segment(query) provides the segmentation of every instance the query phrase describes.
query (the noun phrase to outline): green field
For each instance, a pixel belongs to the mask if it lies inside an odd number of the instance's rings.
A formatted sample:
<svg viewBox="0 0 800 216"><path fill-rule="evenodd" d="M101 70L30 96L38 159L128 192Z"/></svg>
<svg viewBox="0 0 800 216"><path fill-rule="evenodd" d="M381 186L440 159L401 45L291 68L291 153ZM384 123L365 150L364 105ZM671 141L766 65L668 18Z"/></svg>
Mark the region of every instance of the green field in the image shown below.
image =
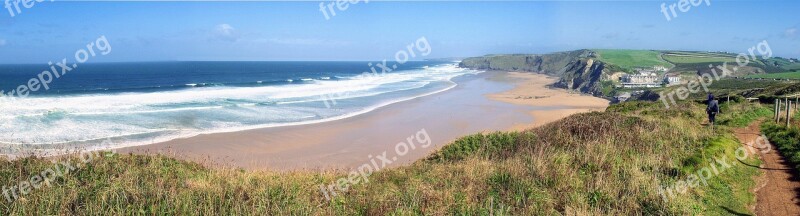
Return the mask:
<svg viewBox="0 0 800 216"><path fill-rule="evenodd" d="M734 55L721 53L697 52L673 51L671 52L664 52L663 58L668 61L677 64L703 63L728 62L736 62L736 58Z"/></svg>
<svg viewBox="0 0 800 216"><path fill-rule="evenodd" d="M783 73L762 74L759 74L749 75L746 77L752 78L756 78L777 79L800 79L800 72L785 72Z"/></svg>
<svg viewBox="0 0 800 216"><path fill-rule="evenodd" d="M800 70L800 63L795 60L793 62L788 59L780 57L773 57L775 58L770 58L762 61L768 64L774 65L786 70Z"/></svg>
<svg viewBox="0 0 800 216"><path fill-rule="evenodd" d="M619 66L623 68L630 69L638 67L650 67L660 65L660 66L671 67L671 64L659 58L660 52L648 50L618 50L598 49L594 50L599 55L598 59L605 62Z"/></svg>

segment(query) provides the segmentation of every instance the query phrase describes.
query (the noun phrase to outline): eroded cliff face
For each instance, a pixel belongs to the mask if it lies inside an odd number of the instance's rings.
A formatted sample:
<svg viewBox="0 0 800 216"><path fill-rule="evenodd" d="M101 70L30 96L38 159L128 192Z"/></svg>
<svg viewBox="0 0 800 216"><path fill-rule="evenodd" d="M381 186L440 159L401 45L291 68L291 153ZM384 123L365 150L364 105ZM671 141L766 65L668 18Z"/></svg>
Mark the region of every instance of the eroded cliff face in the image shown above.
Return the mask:
<svg viewBox="0 0 800 216"><path fill-rule="evenodd" d="M601 97L602 93L601 81L609 79L605 72L605 63L603 62L592 59L587 59L585 60L578 60L564 67L564 70L558 82L554 84L554 87L564 88L590 94Z"/></svg>
<svg viewBox="0 0 800 216"><path fill-rule="evenodd" d="M601 88L601 81L609 79L605 69L605 63L594 59L595 55L593 51L589 50L575 50L577 51L562 52L540 55L494 55L464 59L460 64L461 67L484 70L521 71L539 73L559 77L559 81L553 85L555 87L569 89L598 96L602 95Z"/></svg>

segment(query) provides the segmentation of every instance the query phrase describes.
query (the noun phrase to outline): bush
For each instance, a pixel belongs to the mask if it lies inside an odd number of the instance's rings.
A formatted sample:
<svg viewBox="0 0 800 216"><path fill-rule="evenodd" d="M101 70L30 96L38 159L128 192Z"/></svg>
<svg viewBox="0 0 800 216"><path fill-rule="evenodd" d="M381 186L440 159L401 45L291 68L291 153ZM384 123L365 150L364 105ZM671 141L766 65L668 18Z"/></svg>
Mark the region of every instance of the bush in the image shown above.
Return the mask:
<svg viewBox="0 0 800 216"><path fill-rule="evenodd" d="M513 151L516 147L518 137L521 136L519 132L494 132L487 134L475 134L463 137L444 147L440 151L429 157L429 160L438 161L458 161L473 155L485 157L488 159L500 158L504 158L510 155L513 155Z"/></svg>

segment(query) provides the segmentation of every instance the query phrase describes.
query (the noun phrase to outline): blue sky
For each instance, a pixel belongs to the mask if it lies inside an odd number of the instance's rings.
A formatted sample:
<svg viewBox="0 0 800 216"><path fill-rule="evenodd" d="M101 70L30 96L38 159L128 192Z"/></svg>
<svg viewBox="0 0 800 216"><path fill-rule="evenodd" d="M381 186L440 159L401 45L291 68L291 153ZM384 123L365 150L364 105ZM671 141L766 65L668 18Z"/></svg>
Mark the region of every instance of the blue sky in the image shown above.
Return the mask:
<svg viewBox="0 0 800 216"><path fill-rule="evenodd" d="M751 1L734 1L710 0L711 5L702 4L668 21L661 11L661 3L672 4L679 1L597 1L471 2L373 2L353 4L327 21L319 8L320 1L296 2L71 2L50 0L33 5L12 17L4 7L0 14L0 63L43 63L73 56L76 50L102 35L106 36L113 48L111 54L90 60L97 62L196 60L239 60L256 61L279 60L376 60L393 57L394 53L423 36L430 41L432 51L429 57L463 57L507 53L543 53L588 48L643 49L663 49L744 52L762 40L768 41L775 55L787 57L800 57L800 15L797 11L800 1L793 0Z"/></svg>

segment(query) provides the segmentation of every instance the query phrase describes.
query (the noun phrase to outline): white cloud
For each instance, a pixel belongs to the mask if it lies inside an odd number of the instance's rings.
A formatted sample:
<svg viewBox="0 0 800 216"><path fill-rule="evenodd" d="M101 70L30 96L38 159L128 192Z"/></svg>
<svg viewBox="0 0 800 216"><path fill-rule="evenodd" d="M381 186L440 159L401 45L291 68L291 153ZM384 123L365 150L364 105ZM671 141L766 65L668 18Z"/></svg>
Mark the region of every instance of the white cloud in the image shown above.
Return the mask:
<svg viewBox="0 0 800 216"><path fill-rule="evenodd" d="M784 36L788 38L796 38L798 35L798 29L796 28L789 28L784 32Z"/></svg>
<svg viewBox="0 0 800 216"><path fill-rule="evenodd" d="M233 35L234 30L235 30L231 25L227 24L221 24L216 26L216 30L219 34L228 36Z"/></svg>
<svg viewBox="0 0 800 216"><path fill-rule="evenodd" d="M238 40L239 39L239 35L235 28L232 26L228 24L220 24L216 26L215 27L213 33L215 39L216 39L233 42Z"/></svg>

